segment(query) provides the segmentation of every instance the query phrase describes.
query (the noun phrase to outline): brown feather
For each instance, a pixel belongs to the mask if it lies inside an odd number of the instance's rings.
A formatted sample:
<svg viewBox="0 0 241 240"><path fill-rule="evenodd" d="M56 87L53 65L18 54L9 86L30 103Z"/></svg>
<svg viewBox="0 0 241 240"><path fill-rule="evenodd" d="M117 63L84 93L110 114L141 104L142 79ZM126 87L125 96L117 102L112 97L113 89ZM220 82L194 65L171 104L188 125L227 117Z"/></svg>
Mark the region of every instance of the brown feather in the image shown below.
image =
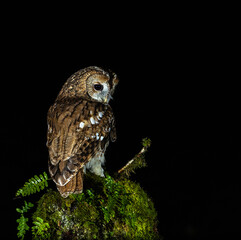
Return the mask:
<svg viewBox="0 0 241 240"><path fill-rule="evenodd" d="M61 186L57 186L58 191L60 192L61 196L65 198L69 196L69 195L73 193L76 194L82 193L83 189L83 171L81 170L72 178L73 179L66 184L67 185Z"/></svg>

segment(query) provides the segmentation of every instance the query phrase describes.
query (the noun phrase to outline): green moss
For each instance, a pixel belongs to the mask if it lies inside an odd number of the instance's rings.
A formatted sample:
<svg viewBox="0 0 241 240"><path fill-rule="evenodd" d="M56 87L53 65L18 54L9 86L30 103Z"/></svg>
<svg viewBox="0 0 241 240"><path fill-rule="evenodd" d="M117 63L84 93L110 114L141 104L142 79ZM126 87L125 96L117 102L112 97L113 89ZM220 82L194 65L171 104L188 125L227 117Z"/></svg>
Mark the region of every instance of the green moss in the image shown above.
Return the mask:
<svg viewBox="0 0 241 240"><path fill-rule="evenodd" d="M98 211L94 206L90 206L87 202L84 201L80 202L72 196L65 199L61 197L59 193L50 189L47 193L42 196L38 203L37 211L33 215L33 222L38 217L42 218L46 222L50 225L51 239L65 239L63 238L72 239L80 239L84 236L88 239L95 239L96 234L98 233L98 227L94 224L97 220L98 216Z"/></svg>
<svg viewBox="0 0 241 240"><path fill-rule="evenodd" d="M88 173L85 178L85 189L82 194L72 195L65 199L61 197L57 191L50 190L42 196L38 203L36 211L33 215L33 222L39 217L45 222L49 224L49 229L50 239L159 239L157 231L157 215L153 203L141 187L137 184L129 180L116 180L108 175L104 178Z"/></svg>

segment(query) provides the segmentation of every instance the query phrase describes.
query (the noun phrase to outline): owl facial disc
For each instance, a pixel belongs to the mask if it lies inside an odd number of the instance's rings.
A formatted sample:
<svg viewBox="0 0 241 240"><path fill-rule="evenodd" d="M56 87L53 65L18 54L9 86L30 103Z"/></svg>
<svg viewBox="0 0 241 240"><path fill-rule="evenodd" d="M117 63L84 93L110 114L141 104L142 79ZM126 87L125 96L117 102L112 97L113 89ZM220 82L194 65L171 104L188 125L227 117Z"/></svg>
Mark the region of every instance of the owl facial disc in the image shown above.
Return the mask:
<svg viewBox="0 0 241 240"><path fill-rule="evenodd" d="M91 97L93 99L99 102L101 102L105 104L109 104L108 103L111 98L110 91L110 86L108 82L109 80L109 76L107 75L93 74L95 75L90 76L87 81L87 92Z"/></svg>

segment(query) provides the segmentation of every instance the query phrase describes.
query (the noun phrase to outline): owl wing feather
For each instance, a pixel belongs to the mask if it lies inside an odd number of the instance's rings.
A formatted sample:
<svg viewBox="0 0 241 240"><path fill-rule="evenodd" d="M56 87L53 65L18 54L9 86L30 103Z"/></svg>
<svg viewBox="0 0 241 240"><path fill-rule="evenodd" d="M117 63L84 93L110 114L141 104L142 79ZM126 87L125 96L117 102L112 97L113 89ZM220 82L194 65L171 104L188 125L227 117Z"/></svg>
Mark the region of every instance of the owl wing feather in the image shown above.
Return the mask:
<svg viewBox="0 0 241 240"><path fill-rule="evenodd" d="M74 99L56 103L50 107L48 114L48 126L47 145L49 149L49 153L50 157L49 162L49 171L53 179L57 185L62 186L68 183L87 162L99 151L105 148L105 146L109 141L109 137L113 142L116 138L114 119L110 106L84 100L79 100Z"/></svg>

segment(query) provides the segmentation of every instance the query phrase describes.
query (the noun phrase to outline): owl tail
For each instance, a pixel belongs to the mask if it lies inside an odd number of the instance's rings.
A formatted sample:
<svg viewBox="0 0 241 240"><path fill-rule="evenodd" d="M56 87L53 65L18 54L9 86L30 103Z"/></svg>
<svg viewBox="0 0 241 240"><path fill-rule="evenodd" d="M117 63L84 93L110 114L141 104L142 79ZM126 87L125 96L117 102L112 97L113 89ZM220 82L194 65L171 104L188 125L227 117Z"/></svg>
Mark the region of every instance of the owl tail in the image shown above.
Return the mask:
<svg viewBox="0 0 241 240"><path fill-rule="evenodd" d="M71 194L73 193L75 194L82 193L83 187L83 169L80 169L77 174L73 177L71 179L67 184L63 186L58 186L57 184L57 188L60 193L62 197L66 198L67 197Z"/></svg>

